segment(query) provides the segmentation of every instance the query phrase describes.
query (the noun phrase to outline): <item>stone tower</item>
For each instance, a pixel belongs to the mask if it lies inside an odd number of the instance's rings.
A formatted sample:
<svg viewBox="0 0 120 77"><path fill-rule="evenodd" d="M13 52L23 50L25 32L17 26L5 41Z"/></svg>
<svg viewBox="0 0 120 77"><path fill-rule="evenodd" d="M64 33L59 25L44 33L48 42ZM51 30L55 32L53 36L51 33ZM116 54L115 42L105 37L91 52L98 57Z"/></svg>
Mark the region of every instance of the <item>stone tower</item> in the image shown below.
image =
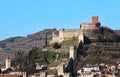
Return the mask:
<svg viewBox="0 0 120 77"><path fill-rule="evenodd" d="M84 43L84 36L83 31L81 31L78 37L79 41L78 39L79 44L80 42Z"/></svg>
<svg viewBox="0 0 120 77"><path fill-rule="evenodd" d="M97 16L93 16L92 19L92 24L94 24L94 25L98 23L99 23L99 17Z"/></svg>
<svg viewBox="0 0 120 77"><path fill-rule="evenodd" d="M11 68L11 60L9 56L6 58L6 69Z"/></svg>
<svg viewBox="0 0 120 77"><path fill-rule="evenodd" d="M69 58L75 59L76 57L76 51L74 46L71 46L69 52Z"/></svg>

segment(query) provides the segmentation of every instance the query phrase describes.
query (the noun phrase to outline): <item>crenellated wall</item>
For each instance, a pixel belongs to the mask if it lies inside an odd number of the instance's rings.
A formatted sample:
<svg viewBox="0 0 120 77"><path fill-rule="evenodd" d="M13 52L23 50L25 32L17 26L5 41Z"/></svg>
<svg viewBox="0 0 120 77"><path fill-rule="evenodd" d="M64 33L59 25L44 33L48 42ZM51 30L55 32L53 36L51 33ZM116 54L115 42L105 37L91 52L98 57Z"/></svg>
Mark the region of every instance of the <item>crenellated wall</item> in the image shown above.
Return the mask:
<svg viewBox="0 0 120 77"><path fill-rule="evenodd" d="M59 31L59 34L60 42L73 37L78 37L79 33L79 29L63 29Z"/></svg>
<svg viewBox="0 0 120 77"><path fill-rule="evenodd" d="M61 42L70 38L74 37L78 37L79 41L78 42L82 41L84 44L85 39L84 41L85 38L83 37L87 37L89 39L94 39L99 38L94 35L94 33L95 35L94 30L99 28L100 24L98 17L99 16L94 16L91 18L92 22L90 23L84 23L80 24L80 29L63 29L59 30L59 35L58 36L53 33L52 36L53 34L51 43L57 42Z"/></svg>

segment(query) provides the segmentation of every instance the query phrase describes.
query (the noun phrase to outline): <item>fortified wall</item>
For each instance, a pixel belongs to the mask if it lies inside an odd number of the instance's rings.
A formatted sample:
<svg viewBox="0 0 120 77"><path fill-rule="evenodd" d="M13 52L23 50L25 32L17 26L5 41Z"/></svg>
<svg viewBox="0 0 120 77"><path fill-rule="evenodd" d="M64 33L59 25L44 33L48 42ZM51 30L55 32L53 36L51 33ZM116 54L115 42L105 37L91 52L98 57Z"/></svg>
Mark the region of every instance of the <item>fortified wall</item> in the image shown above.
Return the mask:
<svg viewBox="0 0 120 77"><path fill-rule="evenodd" d="M60 42L61 42L70 38L74 37L78 37L79 33L79 29L61 29L60 31L59 29L59 34Z"/></svg>
<svg viewBox="0 0 120 77"><path fill-rule="evenodd" d="M93 16L91 20L92 20L91 23L84 23L80 24L80 28L78 29L60 29L59 31L59 35L56 35L53 31L52 35L52 39L50 43L51 44L57 42L61 42L70 38L74 37L78 37L80 43L81 40L84 44L85 38L86 37L89 39L94 39L99 38L95 36L94 30L99 28L101 24L100 25L99 18L98 16Z"/></svg>

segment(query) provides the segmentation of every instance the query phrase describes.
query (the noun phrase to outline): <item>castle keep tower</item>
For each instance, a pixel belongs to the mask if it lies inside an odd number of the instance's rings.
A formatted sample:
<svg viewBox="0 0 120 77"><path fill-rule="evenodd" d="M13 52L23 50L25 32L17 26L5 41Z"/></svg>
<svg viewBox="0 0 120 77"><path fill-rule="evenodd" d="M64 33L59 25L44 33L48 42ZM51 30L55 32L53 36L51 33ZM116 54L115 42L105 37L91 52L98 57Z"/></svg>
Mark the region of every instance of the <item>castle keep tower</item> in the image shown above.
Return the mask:
<svg viewBox="0 0 120 77"><path fill-rule="evenodd" d="M96 24L99 23L99 17L97 16L92 16L92 24Z"/></svg>
<svg viewBox="0 0 120 77"><path fill-rule="evenodd" d="M10 60L9 55L6 60L6 69L11 68L11 58Z"/></svg>
<svg viewBox="0 0 120 77"><path fill-rule="evenodd" d="M90 30L97 29L99 28L97 27L101 25L99 21L99 17L97 16L93 16L91 20L93 21L89 23L84 23L80 24L80 29L85 30Z"/></svg>

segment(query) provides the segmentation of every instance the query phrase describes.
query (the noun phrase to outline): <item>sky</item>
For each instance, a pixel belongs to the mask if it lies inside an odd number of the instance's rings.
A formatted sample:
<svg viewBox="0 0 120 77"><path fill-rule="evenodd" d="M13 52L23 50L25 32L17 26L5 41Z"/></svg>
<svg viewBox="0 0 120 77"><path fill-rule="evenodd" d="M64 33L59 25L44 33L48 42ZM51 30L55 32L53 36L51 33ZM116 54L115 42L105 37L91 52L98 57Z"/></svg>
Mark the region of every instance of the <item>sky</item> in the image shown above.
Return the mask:
<svg viewBox="0 0 120 77"><path fill-rule="evenodd" d="M50 28L51 29L55 28L59 30L64 28L67 29L79 29L81 23L86 22L91 22L91 16L99 16L99 20L103 26L106 26L112 29L116 30L120 29L120 4L120 0L0 0L0 40L3 40L10 37L20 36L24 36L46 29Z"/></svg>

